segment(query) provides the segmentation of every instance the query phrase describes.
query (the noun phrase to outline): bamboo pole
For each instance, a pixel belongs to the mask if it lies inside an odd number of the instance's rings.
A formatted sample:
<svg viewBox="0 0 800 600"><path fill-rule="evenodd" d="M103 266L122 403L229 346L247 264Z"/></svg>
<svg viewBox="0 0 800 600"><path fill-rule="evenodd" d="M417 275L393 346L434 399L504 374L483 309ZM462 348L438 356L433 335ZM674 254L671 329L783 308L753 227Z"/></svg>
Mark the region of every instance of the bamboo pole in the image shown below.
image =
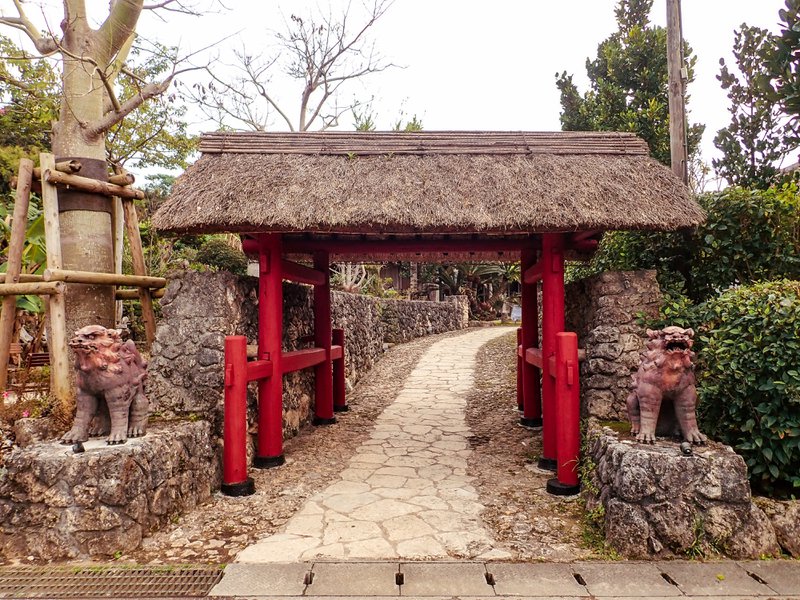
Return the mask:
<svg viewBox="0 0 800 600"><path fill-rule="evenodd" d="M62 161L55 164L55 170L65 173L72 174L78 173L82 168L82 164L80 161L73 159L74 160ZM34 179L41 179L42 170L39 166L33 169L33 175Z"/></svg>
<svg viewBox="0 0 800 600"><path fill-rule="evenodd" d="M140 291L137 289L117 289L115 293L117 300L136 300L140 298ZM162 298L165 294L165 289L161 288L162 289L149 289L149 296L152 298ZM140 288L146 290L149 288Z"/></svg>
<svg viewBox="0 0 800 600"><path fill-rule="evenodd" d="M124 216L121 197L112 197L112 241L114 260L114 274L122 274L123 266L124 232ZM117 301L115 308L115 323L120 325L123 315L123 305L121 301Z"/></svg>
<svg viewBox="0 0 800 600"><path fill-rule="evenodd" d="M6 279L12 284L19 285L22 255L27 224L27 218L32 179L33 162L28 159L22 158L20 162L17 186L8 254ZM0 317L0 391L5 391L8 380L8 364L16 314L16 295L9 295L3 299ZM4 401L0 400L0 406Z"/></svg>
<svg viewBox="0 0 800 600"><path fill-rule="evenodd" d="M44 281L63 281L69 283L74 283L108 285L127 285L136 287L155 288L162 288L166 286L167 280L163 278L157 277L91 272L84 271L66 270L55 268L53 269L47 269L44 274Z"/></svg>
<svg viewBox="0 0 800 600"><path fill-rule="evenodd" d="M25 283L16 283L0 284L0 296L4 297L4 303L10 299L14 300L17 295L50 295L63 293L65 285L61 282L27 282Z"/></svg>
<svg viewBox="0 0 800 600"><path fill-rule="evenodd" d="M18 283L24 283L39 282L43 281L43 276L34 274L27 274L21 273L16 279ZM6 273L0 273L0 284L8 282L8 283L12 283Z"/></svg>
<svg viewBox="0 0 800 600"><path fill-rule="evenodd" d="M145 277L147 272L144 260L143 250L140 235L138 219L135 206L132 200L123 200L123 210L125 218L125 224L131 253L133 270L136 276ZM156 323L152 300L149 289L140 288L139 293L142 309L142 318L144 322L148 350L155 340Z"/></svg>
<svg viewBox="0 0 800 600"><path fill-rule="evenodd" d="M59 184L69 186L86 192L99 194L109 196L118 196L122 198L143 199L145 196L143 191L113 184L89 178L62 173L53 169L43 170L43 181L53 184Z"/></svg>
<svg viewBox="0 0 800 600"><path fill-rule="evenodd" d="M121 172L113 175L108 178L108 182L112 184L123 186L127 186L131 185L135 182L135 178L133 174L125 172Z"/></svg>
<svg viewBox="0 0 800 600"><path fill-rule="evenodd" d="M51 393L60 402L69 402L73 394L69 366L69 357L66 328L66 313L65 294L54 294L49 296L48 309L50 332L48 340L51 368ZM43 209L47 254L47 267L51 270L58 270L62 268L62 261L57 190L45 177L42 181L42 191ZM43 153L40 156L40 165L44 172L53 171L55 167L53 154Z"/></svg>
<svg viewBox="0 0 800 600"><path fill-rule="evenodd" d="M685 63L683 55L683 44L680 0L667 0L667 45L669 123L671 164L672 172L681 179L684 183L688 183L688 157L686 151L685 79L684 78Z"/></svg>

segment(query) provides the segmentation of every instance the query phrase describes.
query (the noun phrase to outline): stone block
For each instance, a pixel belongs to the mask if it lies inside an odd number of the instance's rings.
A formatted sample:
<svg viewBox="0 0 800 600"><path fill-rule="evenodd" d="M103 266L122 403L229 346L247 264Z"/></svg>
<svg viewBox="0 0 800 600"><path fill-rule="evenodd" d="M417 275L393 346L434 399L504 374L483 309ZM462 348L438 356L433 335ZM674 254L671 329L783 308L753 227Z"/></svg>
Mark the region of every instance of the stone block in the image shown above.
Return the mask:
<svg viewBox="0 0 800 600"><path fill-rule="evenodd" d="M624 556L631 558L646 558L656 556L684 556L689 547L710 552L722 551L734 558L755 557L778 554L779 548L775 531L767 516L751 500L744 461L727 446L710 442L706 447L696 447L692 456L683 456L676 441L659 440L653 445L639 444L630 438L622 439L609 429L594 430L597 437L589 449L591 459L596 466L592 476L599 489L595 502L601 502L605 509L605 530L607 542Z"/></svg>
<svg viewBox="0 0 800 600"><path fill-rule="evenodd" d="M460 562L462 563L401 563L400 570L404 577L402 596L441 596L445 597L462 596L479 596L488 597L493 595L493 588L487 583L486 574L486 567L481 563Z"/></svg>

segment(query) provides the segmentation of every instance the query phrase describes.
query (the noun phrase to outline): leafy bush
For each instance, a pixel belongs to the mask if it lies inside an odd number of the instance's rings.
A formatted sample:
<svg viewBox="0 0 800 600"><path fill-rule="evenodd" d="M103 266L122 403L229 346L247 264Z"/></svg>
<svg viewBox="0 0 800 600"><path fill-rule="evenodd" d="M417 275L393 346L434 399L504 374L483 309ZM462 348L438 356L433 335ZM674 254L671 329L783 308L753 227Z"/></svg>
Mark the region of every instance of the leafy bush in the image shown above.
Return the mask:
<svg viewBox="0 0 800 600"><path fill-rule="evenodd" d="M698 391L700 398L699 414L705 431L718 440L730 445L746 459L753 488L776 495L786 495L800 488L800 281L782 280L733 289L704 304L705 322L698 337Z"/></svg>
<svg viewBox="0 0 800 600"><path fill-rule="evenodd" d="M707 222L696 232L692 264L693 297L705 298L732 285L784 278L800 280L800 194L795 184L764 190L748 190L740 188L729 188L722 193L701 195L700 201L708 216Z"/></svg>
<svg viewBox="0 0 800 600"><path fill-rule="evenodd" d="M697 199L709 215L707 221L692 234L679 232L610 232L605 235L596 254L590 262L583 266L571 268L569 273L572 279L593 275L608 270L657 269L660 287L673 293L685 292L695 303L705 300L732 286L783 278L800 279L800 194L796 185L788 184L779 188L752 191L734 187L718 193L700 195Z"/></svg>
<svg viewBox="0 0 800 600"><path fill-rule="evenodd" d="M246 274L248 261L243 252L234 248L224 238L211 238L204 242L202 246L198 250L196 258L197 262L213 267L220 270L226 270L232 273L242 275Z"/></svg>

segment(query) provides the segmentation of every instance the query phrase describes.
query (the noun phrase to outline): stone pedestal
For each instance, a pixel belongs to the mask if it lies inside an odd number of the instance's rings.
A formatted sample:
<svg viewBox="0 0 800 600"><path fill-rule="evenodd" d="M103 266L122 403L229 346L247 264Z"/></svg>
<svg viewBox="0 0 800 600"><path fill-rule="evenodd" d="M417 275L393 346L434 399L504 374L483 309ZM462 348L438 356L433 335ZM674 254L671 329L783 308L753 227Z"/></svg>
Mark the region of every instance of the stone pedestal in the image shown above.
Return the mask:
<svg viewBox="0 0 800 600"><path fill-rule="evenodd" d="M172 517L182 513L207 499L220 482L219 454L212 439L210 424L200 421L153 424L145 437L133 439L122 445L107 446L102 438L94 438L85 444L85 452L77 454L57 441L38 443L15 451L8 460L5 473L0 476L0 551L5 558L33 556L45 560L111 556L137 548L143 535L164 525Z"/></svg>
<svg viewBox="0 0 800 600"><path fill-rule="evenodd" d="M588 508L603 514L606 542L627 558L648 558L720 553L735 558L756 558L781 552L774 529L764 512L752 502L745 463L730 447L714 443L704 446L695 446L692 456L683 456L677 442L666 440L647 445L619 436L607 428L590 431L588 463L592 472L583 486L591 492Z"/></svg>

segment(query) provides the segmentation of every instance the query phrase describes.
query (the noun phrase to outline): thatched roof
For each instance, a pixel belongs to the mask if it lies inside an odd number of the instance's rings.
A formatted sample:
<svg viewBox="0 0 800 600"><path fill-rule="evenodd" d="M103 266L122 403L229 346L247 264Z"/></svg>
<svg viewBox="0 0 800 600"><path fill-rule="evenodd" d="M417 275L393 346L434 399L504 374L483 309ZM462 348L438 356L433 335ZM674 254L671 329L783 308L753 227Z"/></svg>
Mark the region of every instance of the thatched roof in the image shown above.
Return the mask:
<svg viewBox="0 0 800 600"><path fill-rule="evenodd" d="M152 219L158 229L177 232L254 232L259 231L385 234L433 234L442 233L515 234L532 232L633 229L669 230L698 225L705 216L686 188L668 169L648 156L646 143L632 134L567 132L549 133L431 132L397 133L326 132L322 133L220 133L203 135L200 147L203 156L177 180L172 194Z"/></svg>

